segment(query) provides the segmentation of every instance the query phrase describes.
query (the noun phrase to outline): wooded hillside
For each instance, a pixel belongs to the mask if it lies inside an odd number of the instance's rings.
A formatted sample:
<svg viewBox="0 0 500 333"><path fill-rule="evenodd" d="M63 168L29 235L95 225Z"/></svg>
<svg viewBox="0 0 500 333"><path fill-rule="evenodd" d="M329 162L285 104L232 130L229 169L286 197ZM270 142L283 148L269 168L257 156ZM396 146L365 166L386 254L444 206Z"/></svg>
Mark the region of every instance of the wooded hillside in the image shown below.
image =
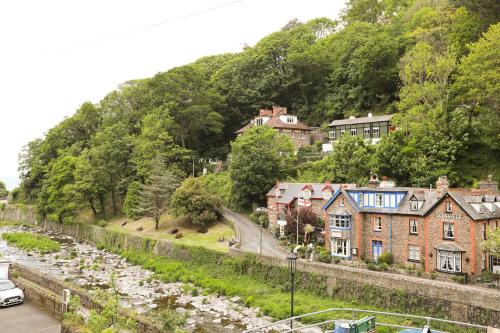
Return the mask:
<svg viewBox="0 0 500 333"><path fill-rule="evenodd" d="M292 20L283 28L236 54L225 54L202 58L193 63L162 72L151 78L128 81L107 95L97 104L86 102L73 115L49 130L45 137L30 142L20 155L21 187L13 193L19 201L36 202L41 213L69 217L80 207L101 202L123 200L131 182L146 182L151 172L151 160L160 155L168 168L184 176L192 174L192 161L212 157L226 159L236 130L256 114L258 109L275 104L285 106L310 126L323 126L333 120L351 116L365 116L369 112L376 114L396 114L394 122L398 129L382 141L378 147L362 147L367 151L357 155L357 163L404 184L418 184L427 186L442 174L447 174L453 186L471 186L491 173L500 180L500 43L499 2L492 0L350 0L338 21L320 18L304 23ZM340 151L328 158L300 166L297 177L306 177L308 169L329 172L322 164L335 163L332 157L350 156ZM360 181L351 178L343 172L342 181ZM322 175L334 182L337 173ZM196 173L202 166L195 162Z"/></svg>

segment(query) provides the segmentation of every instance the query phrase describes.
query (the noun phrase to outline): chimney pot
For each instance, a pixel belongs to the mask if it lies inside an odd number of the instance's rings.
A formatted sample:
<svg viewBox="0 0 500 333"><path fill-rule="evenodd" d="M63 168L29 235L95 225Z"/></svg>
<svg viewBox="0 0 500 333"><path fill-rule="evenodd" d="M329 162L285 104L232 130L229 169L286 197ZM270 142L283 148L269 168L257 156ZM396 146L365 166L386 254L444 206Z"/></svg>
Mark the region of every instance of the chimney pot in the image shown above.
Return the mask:
<svg viewBox="0 0 500 333"><path fill-rule="evenodd" d="M447 176L443 175L444 176L440 176L436 182L436 187L438 195L441 195L448 190L449 186L449 182L447 178Z"/></svg>
<svg viewBox="0 0 500 333"><path fill-rule="evenodd" d="M372 113L368 113L368 117L371 118L372 118L373 114L372 116Z"/></svg>
<svg viewBox="0 0 500 333"><path fill-rule="evenodd" d="M287 109L286 107L282 107L274 105L272 109L272 114L273 116L286 115L287 113Z"/></svg>
<svg viewBox="0 0 500 333"><path fill-rule="evenodd" d="M355 117L356 116L353 115L349 116L349 119L355 119Z"/></svg>
<svg viewBox="0 0 500 333"><path fill-rule="evenodd" d="M380 186L380 182L377 175L373 173L372 173L370 177L370 179L368 183L368 187L375 188L379 187Z"/></svg>

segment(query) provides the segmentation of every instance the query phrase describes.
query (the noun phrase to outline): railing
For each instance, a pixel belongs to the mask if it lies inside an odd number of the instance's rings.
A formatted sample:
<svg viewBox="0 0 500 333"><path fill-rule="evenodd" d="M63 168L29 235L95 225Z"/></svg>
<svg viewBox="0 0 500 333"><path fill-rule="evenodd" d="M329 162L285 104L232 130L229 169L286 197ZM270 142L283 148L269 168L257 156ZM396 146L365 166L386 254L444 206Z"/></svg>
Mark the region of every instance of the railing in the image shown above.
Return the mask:
<svg viewBox="0 0 500 333"><path fill-rule="evenodd" d="M328 325L333 324L335 320L328 320L317 323L295 327L295 323L300 319L326 313L343 312L351 312L352 319L355 319L357 314L365 313L375 315L381 315L398 317L402 317L410 319L416 319L424 321L427 326L431 327L432 322L438 322L451 324L471 328L475 328L486 332L487 328L486 326L444 319L406 314L395 313L349 308L332 308L324 310L297 316L275 322L259 327L246 330L242 333L262 332L266 329L271 329L280 325L290 325L291 328L283 331L283 333L294 332L299 332L304 329L316 327L322 327ZM409 329L422 328L420 327L414 327L390 324L380 322L376 322L376 326L382 326L394 328ZM438 332L447 333L442 331Z"/></svg>

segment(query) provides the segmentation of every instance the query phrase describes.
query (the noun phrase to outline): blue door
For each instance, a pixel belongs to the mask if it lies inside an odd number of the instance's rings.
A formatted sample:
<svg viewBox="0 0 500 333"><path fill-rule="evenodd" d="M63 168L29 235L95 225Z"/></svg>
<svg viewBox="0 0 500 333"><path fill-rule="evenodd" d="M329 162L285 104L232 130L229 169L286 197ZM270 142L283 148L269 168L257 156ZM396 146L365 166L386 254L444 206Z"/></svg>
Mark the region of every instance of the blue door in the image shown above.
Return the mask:
<svg viewBox="0 0 500 333"><path fill-rule="evenodd" d="M377 261L379 256L382 254L382 241L376 240L372 240L372 256L373 260Z"/></svg>

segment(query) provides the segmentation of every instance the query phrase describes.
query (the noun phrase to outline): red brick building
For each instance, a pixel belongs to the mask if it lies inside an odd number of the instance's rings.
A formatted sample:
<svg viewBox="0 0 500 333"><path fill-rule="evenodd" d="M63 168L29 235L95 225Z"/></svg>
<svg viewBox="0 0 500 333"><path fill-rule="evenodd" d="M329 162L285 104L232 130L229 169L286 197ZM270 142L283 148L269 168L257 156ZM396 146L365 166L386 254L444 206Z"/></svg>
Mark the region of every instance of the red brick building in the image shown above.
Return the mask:
<svg viewBox="0 0 500 333"><path fill-rule="evenodd" d="M490 181L481 182L480 189L449 189L447 177L440 177L434 189L429 189L391 186L390 183L380 184L376 178L372 179L368 187L356 187L352 185L279 183L268 194L268 206L270 226L277 226L280 211L294 205L297 196L304 196L304 189L312 188L310 209L325 220L325 245L333 256L349 259L375 259L384 252L392 252L396 262L403 265L421 268L427 272L438 272L456 274L468 274L471 278L485 270L500 270L500 258L490 256L481 250L481 242L487 238L487 228L496 229L500 223L500 195L496 182ZM331 196L328 192L327 188L331 188Z"/></svg>
<svg viewBox="0 0 500 333"><path fill-rule="evenodd" d="M273 106L272 110L262 109L259 112L259 116L256 117L243 127L235 132L239 135L243 134L246 130L255 126L266 125L277 130L281 134L290 138L297 152L300 147L311 145L311 133L312 129L307 125L297 120L297 116L288 114L287 107Z"/></svg>

